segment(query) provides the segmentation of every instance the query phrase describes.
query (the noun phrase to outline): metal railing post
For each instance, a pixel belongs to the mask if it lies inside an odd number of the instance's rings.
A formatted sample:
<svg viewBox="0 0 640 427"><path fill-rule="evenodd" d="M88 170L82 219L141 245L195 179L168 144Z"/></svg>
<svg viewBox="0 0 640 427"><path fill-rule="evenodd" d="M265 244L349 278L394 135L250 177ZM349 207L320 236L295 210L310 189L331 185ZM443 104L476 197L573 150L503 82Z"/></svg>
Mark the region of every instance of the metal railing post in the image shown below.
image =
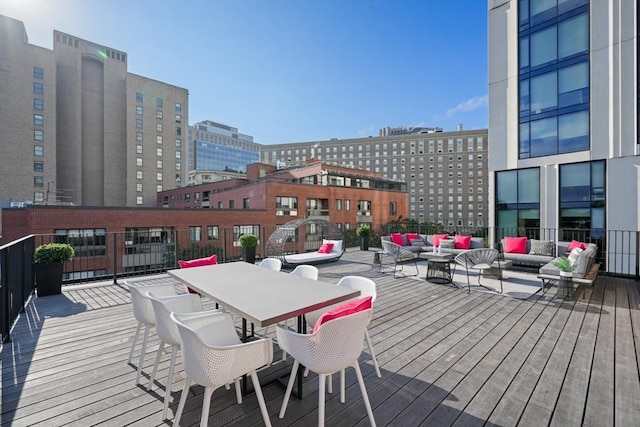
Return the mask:
<svg viewBox="0 0 640 427"><path fill-rule="evenodd" d="M118 254L117 247L117 235L115 232L113 235L113 284L116 285L118 284L117 279L117 258Z"/></svg>

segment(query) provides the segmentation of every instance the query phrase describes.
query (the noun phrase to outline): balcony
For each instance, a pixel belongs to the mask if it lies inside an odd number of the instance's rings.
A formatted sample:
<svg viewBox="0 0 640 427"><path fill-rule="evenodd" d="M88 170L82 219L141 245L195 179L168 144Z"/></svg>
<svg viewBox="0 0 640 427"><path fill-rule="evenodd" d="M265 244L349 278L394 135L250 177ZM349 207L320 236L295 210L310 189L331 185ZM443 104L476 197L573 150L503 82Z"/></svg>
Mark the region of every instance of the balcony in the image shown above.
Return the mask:
<svg viewBox="0 0 640 427"><path fill-rule="evenodd" d="M465 291L424 281L424 277L395 279L388 273L372 266L373 254L350 247L339 262L319 265L320 280L335 283L347 273L373 278L379 288L369 332L383 376L377 379L365 345L360 363L377 426L457 425L462 424L511 426L548 425L635 425L640 408L640 378L638 371L640 316L638 282L631 279L601 275L592 288L582 288L575 301L556 299L556 285L523 301L491 293ZM90 286L66 286L61 295L33 299L19 319L0 355L2 366L2 423L9 425L126 425L166 425L173 420L184 379L182 367L178 364L167 421L161 420L163 384L168 372L168 354L162 357L156 386L152 393L135 384L135 367L126 363L135 328L128 292L120 279ZM318 383L314 373L304 380L305 396L301 401L291 400L284 419L277 418L285 389L277 382L267 382L259 372L269 415L274 426L317 425ZM262 425L262 419L256 400L251 396L237 406L234 391L221 388L214 393L208 425ZM338 378L334 375L334 392L326 396L326 425L368 425L353 369L346 372L346 404L339 403ZM202 402L202 388L194 387L188 399L181 425L195 425L199 420ZM157 344L153 338L145 360L144 373L150 373ZM290 362L274 364L272 368L287 374ZM145 276L149 281L168 280L168 275ZM273 360L279 360L278 346Z"/></svg>

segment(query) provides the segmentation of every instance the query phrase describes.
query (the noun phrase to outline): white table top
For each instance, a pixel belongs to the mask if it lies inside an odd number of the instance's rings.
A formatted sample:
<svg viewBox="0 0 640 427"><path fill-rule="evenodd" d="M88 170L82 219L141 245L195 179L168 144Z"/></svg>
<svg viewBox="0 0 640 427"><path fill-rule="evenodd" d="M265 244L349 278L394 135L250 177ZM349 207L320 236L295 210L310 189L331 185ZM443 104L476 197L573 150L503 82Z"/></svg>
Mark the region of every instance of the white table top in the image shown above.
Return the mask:
<svg viewBox="0 0 640 427"><path fill-rule="evenodd" d="M193 289L219 303L226 309L237 314L261 328L270 325L359 296L360 291L349 289L329 283L305 278L243 262L235 262L215 265L171 270L167 273Z"/></svg>

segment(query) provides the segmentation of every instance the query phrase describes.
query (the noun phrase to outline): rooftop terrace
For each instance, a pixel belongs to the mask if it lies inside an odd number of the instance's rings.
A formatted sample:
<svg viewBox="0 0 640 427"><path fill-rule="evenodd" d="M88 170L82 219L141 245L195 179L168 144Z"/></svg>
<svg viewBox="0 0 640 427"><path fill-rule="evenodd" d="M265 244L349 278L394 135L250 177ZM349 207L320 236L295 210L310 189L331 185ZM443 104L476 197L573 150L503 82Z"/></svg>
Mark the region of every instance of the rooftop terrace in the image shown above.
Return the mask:
<svg viewBox="0 0 640 427"><path fill-rule="evenodd" d="M638 282L601 275L592 287L578 289L576 301L555 299L556 286L523 300L502 295L433 284L417 278L396 278L372 265L373 253L349 249L339 262L320 265L320 280L335 283L345 275L363 275L377 282L378 296L369 330L383 376L377 379L365 345L360 364L378 426L454 426L470 425L523 426L558 425L627 426L638 425L640 410L640 294ZM161 420L163 386L169 366L169 355L162 358L157 387L151 392L135 384L135 368L126 362L135 327L129 293L122 285L67 287L60 296L36 298L22 315L0 355L2 367L1 425L34 425L128 425L151 426L171 425L183 383L181 365L177 367L168 421ZM317 377L312 373L305 381L305 398L291 401L284 420L277 417L284 393L282 384L261 382L273 426L306 426L317 424ZM234 391L215 391L208 425L262 425L262 418L255 398L249 395L241 405L236 404ZM369 425L353 371L347 370L347 403L340 404L337 390L327 398L326 419L328 426ZM181 426L195 425L199 422L203 388L194 386L197 396L189 396ZM154 340L146 358L145 373L149 373L158 343ZM286 373L289 365L281 363L272 368ZM148 280L173 280L163 275Z"/></svg>

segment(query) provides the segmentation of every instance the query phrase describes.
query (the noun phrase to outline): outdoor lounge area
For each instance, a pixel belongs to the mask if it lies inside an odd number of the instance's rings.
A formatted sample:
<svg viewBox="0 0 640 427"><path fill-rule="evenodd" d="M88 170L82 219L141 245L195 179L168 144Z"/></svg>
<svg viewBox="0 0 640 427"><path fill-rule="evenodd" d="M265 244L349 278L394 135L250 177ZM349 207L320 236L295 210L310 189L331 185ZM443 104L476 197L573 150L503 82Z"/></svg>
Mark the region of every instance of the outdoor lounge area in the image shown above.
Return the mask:
<svg viewBox="0 0 640 427"><path fill-rule="evenodd" d="M426 281L426 259L418 260L418 276L394 278L393 269L382 260L383 266L373 264L377 250L363 251L349 247L338 262L318 265L319 280L335 283L348 274L368 277L377 284L377 297L368 331L381 372L378 379L365 341L360 366L377 426L413 426L488 425L507 426L572 425L623 426L637 425L640 411L640 377L637 369L640 358L640 286L635 280L599 275L592 286L577 286L573 300L556 298L557 284L552 283L541 293L537 272L503 271L504 294L473 286L468 294L466 273L458 268L452 273L454 286ZM21 316L0 356L2 367L1 425L124 425L157 426L172 425L184 380L181 356L177 360L167 420L162 420L164 389L169 368L169 353L161 358L153 391L145 390L159 343L154 334L148 345L141 385L135 385L136 365L126 363L136 327L128 291L121 280L118 284L108 283L65 288L62 295L36 298ZM284 418L277 417L285 395L284 385L266 378L290 373L292 359L282 362L279 347L274 344L274 365L258 374L271 423L275 426L315 426L318 418L318 377L311 372L304 380L304 398L290 400ZM263 418L255 396L247 396L239 405L233 387L214 391L207 425L263 425ZM339 380L335 374L333 393L326 395L326 426L370 425L354 371L346 370L346 403L340 403ZM203 387L193 386L179 425L198 425L202 409ZM537 289L525 298L508 296L509 282L534 283ZM151 283L176 281L169 275L136 278ZM205 307L212 310L215 304L205 299ZM489 286L497 280L489 278L482 283ZM241 322L236 318L236 329L240 332Z"/></svg>

